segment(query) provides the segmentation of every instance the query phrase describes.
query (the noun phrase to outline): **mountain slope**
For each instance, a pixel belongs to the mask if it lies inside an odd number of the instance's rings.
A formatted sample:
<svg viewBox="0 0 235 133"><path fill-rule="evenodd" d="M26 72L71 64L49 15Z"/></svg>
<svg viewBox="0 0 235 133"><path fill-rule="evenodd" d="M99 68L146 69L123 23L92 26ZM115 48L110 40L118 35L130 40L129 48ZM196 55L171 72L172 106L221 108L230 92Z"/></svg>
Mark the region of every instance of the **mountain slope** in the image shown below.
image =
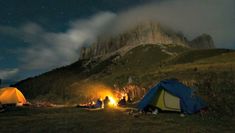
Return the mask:
<svg viewBox="0 0 235 133"><path fill-rule="evenodd" d="M207 65L201 66L194 65L190 68L188 64L196 61L212 58L216 56L218 57L223 56L227 53L233 55L233 51L229 50L218 49L206 50L196 50L190 49L186 47L177 45L163 45L149 44L147 45L141 45L128 51L125 55L116 54L107 58L104 60L95 59L97 60L80 60L75 63L65 67L56 69L52 71L33 78L27 79L20 82L14 85L20 89L25 94L27 98L32 99L44 99L54 101L63 101L69 100L77 96L74 92L74 88L76 90L84 89L76 84L90 84L94 82L100 82L107 85L112 86L115 84L122 86L126 84L129 77L132 77L134 83L147 87L160 80L164 78L175 77L184 80L192 80L192 73L195 67L201 68ZM194 54L200 53L200 58L195 58ZM174 64L178 64L182 64L180 68ZM188 58L179 59L182 57L186 57ZM215 60L214 63L218 64ZM173 61L170 64L169 61ZM183 73L179 73L180 70ZM184 66L185 62L187 65Z"/></svg>

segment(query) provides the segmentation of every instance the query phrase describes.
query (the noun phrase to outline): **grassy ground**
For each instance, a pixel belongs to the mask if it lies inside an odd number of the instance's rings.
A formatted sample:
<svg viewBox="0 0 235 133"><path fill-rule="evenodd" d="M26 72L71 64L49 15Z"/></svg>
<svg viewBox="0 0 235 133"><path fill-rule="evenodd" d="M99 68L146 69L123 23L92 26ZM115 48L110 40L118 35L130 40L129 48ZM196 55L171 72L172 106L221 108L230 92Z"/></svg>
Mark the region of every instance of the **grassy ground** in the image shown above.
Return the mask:
<svg viewBox="0 0 235 133"><path fill-rule="evenodd" d="M122 109L96 110L92 111L76 108L21 108L2 113L0 115L0 132L4 133L13 132L23 133L28 132L35 132L33 133L42 132L83 132L98 133L102 132L113 133L126 133L124 132L133 133L140 133L145 132L149 133L164 132L181 132L185 133L208 132L233 132L235 128L234 120L222 119L215 119L212 117L207 116L203 117L198 114L182 117L177 113L161 113L158 115L144 115L137 117L128 114L128 112Z"/></svg>

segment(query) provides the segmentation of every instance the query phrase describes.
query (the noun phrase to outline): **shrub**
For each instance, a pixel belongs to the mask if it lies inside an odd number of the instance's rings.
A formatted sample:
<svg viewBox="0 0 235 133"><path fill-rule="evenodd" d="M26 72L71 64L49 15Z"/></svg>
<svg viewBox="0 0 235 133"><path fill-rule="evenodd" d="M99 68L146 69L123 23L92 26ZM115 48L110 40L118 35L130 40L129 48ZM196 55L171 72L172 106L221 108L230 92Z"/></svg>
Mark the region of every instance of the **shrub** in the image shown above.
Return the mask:
<svg viewBox="0 0 235 133"><path fill-rule="evenodd" d="M233 116L235 113L234 114L235 108L235 90L234 92L235 86L235 76L233 71L229 71L231 72L219 72L221 73L212 72L202 75L199 76L202 77L198 80L197 85L199 89L199 93L207 102L209 106L209 112L214 115L221 117L226 116Z"/></svg>

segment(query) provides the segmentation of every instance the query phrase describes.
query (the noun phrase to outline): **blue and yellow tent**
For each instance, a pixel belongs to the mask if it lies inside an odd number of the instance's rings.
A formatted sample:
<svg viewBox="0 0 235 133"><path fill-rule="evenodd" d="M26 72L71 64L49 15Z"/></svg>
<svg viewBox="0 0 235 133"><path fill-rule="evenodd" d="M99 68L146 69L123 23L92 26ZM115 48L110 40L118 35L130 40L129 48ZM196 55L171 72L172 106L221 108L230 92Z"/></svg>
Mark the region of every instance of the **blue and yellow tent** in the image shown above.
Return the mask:
<svg viewBox="0 0 235 133"><path fill-rule="evenodd" d="M169 80L164 80L150 89L140 102L139 101L138 108L140 110L142 110L149 105L157 107L164 111L175 111L190 114L194 113L207 106L205 102L199 97L194 95L191 89L186 86L178 81L173 79Z"/></svg>

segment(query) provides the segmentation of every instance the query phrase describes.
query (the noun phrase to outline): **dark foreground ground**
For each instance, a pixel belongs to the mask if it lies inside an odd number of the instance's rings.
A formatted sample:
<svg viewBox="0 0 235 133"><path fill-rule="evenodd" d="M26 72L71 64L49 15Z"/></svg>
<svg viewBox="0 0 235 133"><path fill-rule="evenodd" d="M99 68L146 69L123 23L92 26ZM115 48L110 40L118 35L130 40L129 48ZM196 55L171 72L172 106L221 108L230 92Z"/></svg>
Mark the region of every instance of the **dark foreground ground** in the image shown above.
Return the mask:
<svg viewBox="0 0 235 133"><path fill-rule="evenodd" d="M180 114L176 113L161 113L157 115L144 115L137 117L128 114L128 112L123 109L96 110L86 110L78 108L29 108L25 108L14 109L0 114L0 133L6 133L10 132L24 133L29 132L38 133L50 133L48 132L58 133L62 132L69 133L73 132L82 133L126 133L124 132L133 133L140 133L144 132L148 133L167 132L181 132L185 133L208 132L235 132L235 121L230 118L224 119L226 118L220 119L210 116L203 117L199 115L193 115L184 117L180 117Z"/></svg>

